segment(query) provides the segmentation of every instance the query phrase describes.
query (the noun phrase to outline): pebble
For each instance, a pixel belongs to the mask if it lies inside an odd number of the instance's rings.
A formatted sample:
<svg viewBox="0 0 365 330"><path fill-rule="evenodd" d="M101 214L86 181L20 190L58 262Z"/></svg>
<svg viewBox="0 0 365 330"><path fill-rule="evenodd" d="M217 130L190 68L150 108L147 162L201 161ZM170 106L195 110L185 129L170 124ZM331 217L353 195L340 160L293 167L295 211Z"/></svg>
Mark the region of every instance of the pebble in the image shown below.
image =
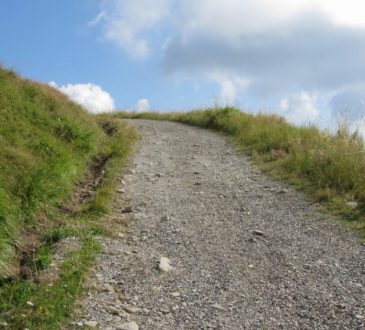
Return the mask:
<svg viewBox="0 0 365 330"><path fill-rule="evenodd" d="M116 328L119 330L139 330L139 328L138 324L133 321L132 322L128 322L124 323Z"/></svg>
<svg viewBox="0 0 365 330"><path fill-rule="evenodd" d="M119 315L119 311L120 312L116 307L112 306L108 306L106 309L107 312L113 315Z"/></svg>
<svg viewBox="0 0 365 330"><path fill-rule="evenodd" d="M226 309L217 303L216 303L211 306L215 309L217 309L222 311L226 311L224 310Z"/></svg>
<svg viewBox="0 0 365 330"><path fill-rule="evenodd" d="M83 324L86 326L92 328L96 328L98 326L98 322L96 321L87 321Z"/></svg>
<svg viewBox="0 0 365 330"><path fill-rule="evenodd" d="M122 308L127 312L131 314L137 314L142 312L142 310L136 307L131 306L127 305L122 305Z"/></svg>
<svg viewBox="0 0 365 330"><path fill-rule="evenodd" d="M263 236L264 234L264 232L260 230L253 230L253 234L259 236Z"/></svg>
<svg viewBox="0 0 365 330"><path fill-rule="evenodd" d="M161 257L158 265L158 269L162 271L163 272L169 272L173 270L174 269L171 265L170 266L171 262L168 258L164 257Z"/></svg>
<svg viewBox="0 0 365 330"><path fill-rule="evenodd" d="M122 211L122 213L132 213L133 211L131 207L129 206L125 207Z"/></svg>
<svg viewBox="0 0 365 330"><path fill-rule="evenodd" d="M163 215L165 216L162 216L160 220L163 222L171 220L169 219L171 218L167 215Z"/></svg>
<svg viewBox="0 0 365 330"><path fill-rule="evenodd" d="M356 202L347 202L346 205L347 206L352 209L356 209L358 207L358 203Z"/></svg>

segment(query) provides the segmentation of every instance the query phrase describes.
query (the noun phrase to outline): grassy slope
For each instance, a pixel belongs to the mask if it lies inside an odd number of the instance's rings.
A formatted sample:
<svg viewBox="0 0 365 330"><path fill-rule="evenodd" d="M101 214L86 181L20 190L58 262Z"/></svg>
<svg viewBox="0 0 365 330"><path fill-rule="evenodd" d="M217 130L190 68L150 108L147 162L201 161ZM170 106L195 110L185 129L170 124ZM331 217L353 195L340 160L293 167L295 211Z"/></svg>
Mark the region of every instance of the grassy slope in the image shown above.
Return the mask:
<svg viewBox="0 0 365 330"><path fill-rule="evenodd" d="M160 114L151 113L141 114L130 114L126 113L118 114L119 117L128 117L177 121L197 126L216 130L232 136L239 149L252 155L254 160L263 169L277 178L282 179L303 189L333 213L339 216L345 226L354 229L359 232L361 237L365 237L365 150L363 140L356 134L350 134L346 127L341 127L335 135L312 126L304 127L296 127L286 122L283 118L276 116L245 114L234 108L220 108L182 113ZM358 207L354 210L345 203L352 201L358 202Z"/></svg>
<svg viewBox="0 0 365 330"><path fill-rule="evenodd" d="M0 261L0 326L6 323L10 328L53 329L70 313L74 299L80 290L80 285L83 276L98 249L92 235L104 231L98 222L98 215L107 210L115 184L116 176L136 136L130 127L102 116L92 116L62 94L48 86L31 81L23 80L11 71L0 68ZM53 250L53 242L68 236L74 236L80 240L80 249L71 253L60 271L60 279L54 283L40 283L16 277L19 264L19 251L33 239L36 248L30 261L37 272L51 264L51 254ZM105 178L94 199L86 205L82 216L73 216L62 213L59 206L67 202L76 184L83 176L93 157L103 155L108 159ZM102 128L108 120L109 135ZM26 301L35 301L35 307L30 308ZM6 280L10 275L12 280Z"/></svg>

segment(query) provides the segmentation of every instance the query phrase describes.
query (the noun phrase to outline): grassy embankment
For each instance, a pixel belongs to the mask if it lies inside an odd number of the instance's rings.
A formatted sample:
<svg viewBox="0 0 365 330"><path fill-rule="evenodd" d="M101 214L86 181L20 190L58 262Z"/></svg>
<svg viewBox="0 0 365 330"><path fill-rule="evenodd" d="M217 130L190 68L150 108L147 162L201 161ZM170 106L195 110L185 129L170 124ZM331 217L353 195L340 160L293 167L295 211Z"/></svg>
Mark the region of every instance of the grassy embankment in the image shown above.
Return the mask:
<svg viewBox="0 0 365 330"><path fill-rule="evenodd" d="M99 247L93 236L104 231L103 226L99 221L100 215L108 210L117 176L136 136L135 132L128 126L104 116L92 116L62 94L48 86L20 78L13 72L0 68L0 269L0 328L13 329L56 329L71 312L85 274L91 265ZM68 205L75 204L70 201L77 187L98 159L102 159L103 169L98 169L104 175L90 198L80 206L77 212L65 211ZM69 253L54 279L40 281L37 275L51 266L54 243L68 237L74 237L78 243L77 248Z"/></svg>
<svg viewBox="0 0 365 330"><path fill-rule="evenodd" d="M363 141L358 134L351 134L346 126L340 127L336 134L332 134L314 126L302 127L296 127L288 123L282 117L259 114L255 115L243 113L236 109L228 107L182 113L159 114L153 113L136 114L120 113L115 116L130 118L154 119L175 121L215 130L232 136L239 149L251 155L254 161L265 171L277 179L281 179L300 188L308 193L315 200L321 203L333 214L337 215L344 226L358 232L362 238L365 238L365 150ZM356 202L358 206L353 208L354 204L347 204L350 202Z"/></svg>

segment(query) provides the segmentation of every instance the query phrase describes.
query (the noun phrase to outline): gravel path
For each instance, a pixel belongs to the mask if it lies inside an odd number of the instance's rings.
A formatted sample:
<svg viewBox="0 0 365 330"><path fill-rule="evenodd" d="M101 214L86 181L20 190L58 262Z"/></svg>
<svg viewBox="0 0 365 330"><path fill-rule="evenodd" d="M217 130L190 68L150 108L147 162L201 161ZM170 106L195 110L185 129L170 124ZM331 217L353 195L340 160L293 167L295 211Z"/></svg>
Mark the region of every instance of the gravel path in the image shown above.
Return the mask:
<svg viewBox="0 0 365 330"><path fill-rule="evenodd" d="M169 330L192 329L365 329L365 247L350 234L343 233L334 222L326 218L298 192L266 177L245 157L236 154L231 144L224 138L204 130L173 123L137 120L133 122L142 135L128 175L124 177L125 198L130 201L134 219L129 225L127 234L111 239L101 239L104 251L98 260L89 297L82 303L86 313L84 321L95 321L101 329L157 329ZM121 201L115 208L114 217L123 217L128 210ZM173 268L162 270L158 267L161 257L168 258Z"/></svg>

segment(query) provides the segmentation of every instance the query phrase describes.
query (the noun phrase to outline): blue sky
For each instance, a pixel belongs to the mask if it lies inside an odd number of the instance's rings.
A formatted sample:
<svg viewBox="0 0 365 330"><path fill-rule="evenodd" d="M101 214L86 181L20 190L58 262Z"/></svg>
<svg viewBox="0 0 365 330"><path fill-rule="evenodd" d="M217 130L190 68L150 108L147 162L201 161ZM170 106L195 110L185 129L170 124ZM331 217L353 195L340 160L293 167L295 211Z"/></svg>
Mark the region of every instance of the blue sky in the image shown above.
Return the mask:
<svg viewBox="0 0 365 330"><path fill-rule="evenodd" d="M330 121L336 122L340 116L347 118L354 127L363 126L365 86L365 4L358 0L179 0L31 0L2 1L0 9L0 62L27 77L49 83L94 112L116 109L173 111L190 109L215 105L235 105L252 112L262 111L279 113L298 125L313 122L326 127Z"/></svg>

